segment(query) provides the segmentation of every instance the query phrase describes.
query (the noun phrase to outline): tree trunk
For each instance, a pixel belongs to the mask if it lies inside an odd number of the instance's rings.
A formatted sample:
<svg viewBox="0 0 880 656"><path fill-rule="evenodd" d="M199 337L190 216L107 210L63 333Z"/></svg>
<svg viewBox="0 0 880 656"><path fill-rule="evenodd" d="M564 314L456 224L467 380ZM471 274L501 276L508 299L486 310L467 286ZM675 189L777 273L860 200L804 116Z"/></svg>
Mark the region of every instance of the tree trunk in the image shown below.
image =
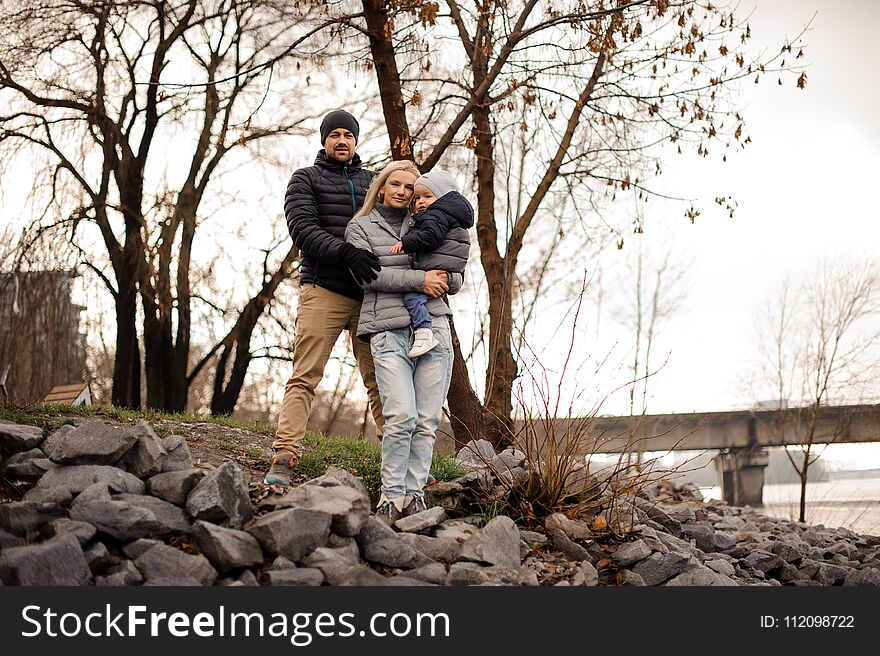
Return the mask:
<svg viewBox="0 0 880 656"><path fill-rule="evenodd" d="M486 375L486 389L483 416L484 437L498 450L510 445L512 438L512 387L517 371L511 348L512 328L512 291L507 282L506 268L508 264L498 250L495 211L494 177L495 173L494 146L488 106L482 104L474 111L474 125L477 141L476 145L478 198L477 217L477 231L483 268L487 276L489 307L489 357Z"/></svg>
<svg viewBox="0 0 880 656"><path fill-rule="evenodd" d="M135 289L119 290L116 301L116 349L115 353L111 402L114 406L136 409L141 408L140 389L140 352L136 328L136 307L137 297Z"/></svg>
<svg viewBox="0 0 880 656"><path fill-rule="evenodd" d="M460 449L469 441L473 439L481 439L484 433L483 420L483 407L478 397L471 387L467 367L461 351L460 343L454 324L453 317L449 316L453 348L453 365L451 385L447 396L450 412L450 419L456 450Z"/></svg>
<svg viewBox="0 0 880 656"><path fill-rule="evenodd" d="M264 310L272 301L279 285L293 274L293 263L300 251L293 245L278 268L263 284L259 292L249 300L236 322L221 344L222 350L215 373L211 409L211 415L231 415L236 407L252 357L250 346L251 339L256 326ZM211 356L213 349L194 369L187 379L189 385ZM227 368L230 356L234 350L234 355L232 369L227 380Z"/></svg>

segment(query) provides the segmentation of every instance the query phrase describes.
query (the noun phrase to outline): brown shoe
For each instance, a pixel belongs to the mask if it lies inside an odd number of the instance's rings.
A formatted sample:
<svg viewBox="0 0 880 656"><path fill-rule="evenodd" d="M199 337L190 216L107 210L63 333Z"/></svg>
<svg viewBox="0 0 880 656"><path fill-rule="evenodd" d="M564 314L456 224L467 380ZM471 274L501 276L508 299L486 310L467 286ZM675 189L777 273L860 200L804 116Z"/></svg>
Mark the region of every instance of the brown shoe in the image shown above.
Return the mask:
<svg viewBox="0 0 880 656"><path fill-rule="evenodd" d="M428 510L425 500L423 496L414 496L402 511L402 517L408 517Z"/></svg>

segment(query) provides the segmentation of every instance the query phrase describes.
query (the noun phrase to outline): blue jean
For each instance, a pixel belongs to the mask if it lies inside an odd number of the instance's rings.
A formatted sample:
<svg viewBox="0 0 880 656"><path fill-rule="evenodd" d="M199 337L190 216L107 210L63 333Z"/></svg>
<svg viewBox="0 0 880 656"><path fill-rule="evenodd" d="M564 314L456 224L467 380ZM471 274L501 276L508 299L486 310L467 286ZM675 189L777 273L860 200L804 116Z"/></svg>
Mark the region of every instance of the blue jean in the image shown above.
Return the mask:
<svg viewBox="0 0 880 656"><path fill-rule="evenodd" d="M439 345L413 361L407 354L411 347L412 333L410 327L385 331L372 336L370 345L372 351L385 422L382 443L381 488L387 499L396 499L406 495L421 496L430 470L436 433L441 421L443 407L450 384L452 371L452 348L448 319L443 316L434 318L432 330Z"/></svg>
<svg viewBox="0 0 880 656"><path fill-rule="evenodd" d="M431 317L427 307L427 303L428 299L427 295L421 292L408 292L404 294L403 301L410 315L413 329L430 328L432 327Z"/></svg>

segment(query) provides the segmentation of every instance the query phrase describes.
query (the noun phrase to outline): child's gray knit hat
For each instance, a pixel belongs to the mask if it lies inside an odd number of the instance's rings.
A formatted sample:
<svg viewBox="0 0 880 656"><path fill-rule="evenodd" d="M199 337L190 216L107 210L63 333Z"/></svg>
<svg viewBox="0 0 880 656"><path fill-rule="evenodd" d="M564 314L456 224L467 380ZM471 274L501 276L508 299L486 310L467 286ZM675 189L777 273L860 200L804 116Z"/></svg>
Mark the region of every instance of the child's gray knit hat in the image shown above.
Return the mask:
<svg viewBox="0 0 880 656"><path fill-rule="evenodd" d="M429 172L422 175L413 184L426 186L438 198L452 191L457 191L457 186L454 178L451 174L444 170L435 168Z"/></svg>

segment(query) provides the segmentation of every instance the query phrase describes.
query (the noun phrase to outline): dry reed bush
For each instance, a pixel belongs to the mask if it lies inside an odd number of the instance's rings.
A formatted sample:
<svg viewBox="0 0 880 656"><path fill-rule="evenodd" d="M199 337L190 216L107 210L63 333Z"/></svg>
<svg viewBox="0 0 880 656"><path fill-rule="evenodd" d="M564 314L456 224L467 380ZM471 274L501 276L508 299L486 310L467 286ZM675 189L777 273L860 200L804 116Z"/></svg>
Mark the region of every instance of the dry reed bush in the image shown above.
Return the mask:
<svg viewBox="0 0 880 656"><path fill-rule="evenodd" d="M600 416L600 409L612 395L646 379L628 380L591 404L584 403L586 392L582 383L586 361L572 367L572 357L576 350L576 333L580 304L579 299L564 363L555 383L551 384L548 371L523 337L521 341L528 357L521 350L516 355L524 365L525 373L514 393L520 421L511 436L511 444L524 455L528 476L517 480L497 459L493 462L483 459L504 489L504 494L495 496L511 515L522 517L529 524L542 524L545 517L558 512L571 518L589 521L596 532L606 532L621 537L631 532L638 520L635 497L651 498L644 490L649 484L681 474L681 466L667 468L661 467L661 459L668 451L646 458L641 454L649 450L650 440L667 434L646 435L643 416L609 418ZM604 467L590 469L600 454L611 454L613 461ZM596 365L592 375L593 380L608 361L608 355ZM527 390L531 390L532 404L528 403Z"/></svg>

